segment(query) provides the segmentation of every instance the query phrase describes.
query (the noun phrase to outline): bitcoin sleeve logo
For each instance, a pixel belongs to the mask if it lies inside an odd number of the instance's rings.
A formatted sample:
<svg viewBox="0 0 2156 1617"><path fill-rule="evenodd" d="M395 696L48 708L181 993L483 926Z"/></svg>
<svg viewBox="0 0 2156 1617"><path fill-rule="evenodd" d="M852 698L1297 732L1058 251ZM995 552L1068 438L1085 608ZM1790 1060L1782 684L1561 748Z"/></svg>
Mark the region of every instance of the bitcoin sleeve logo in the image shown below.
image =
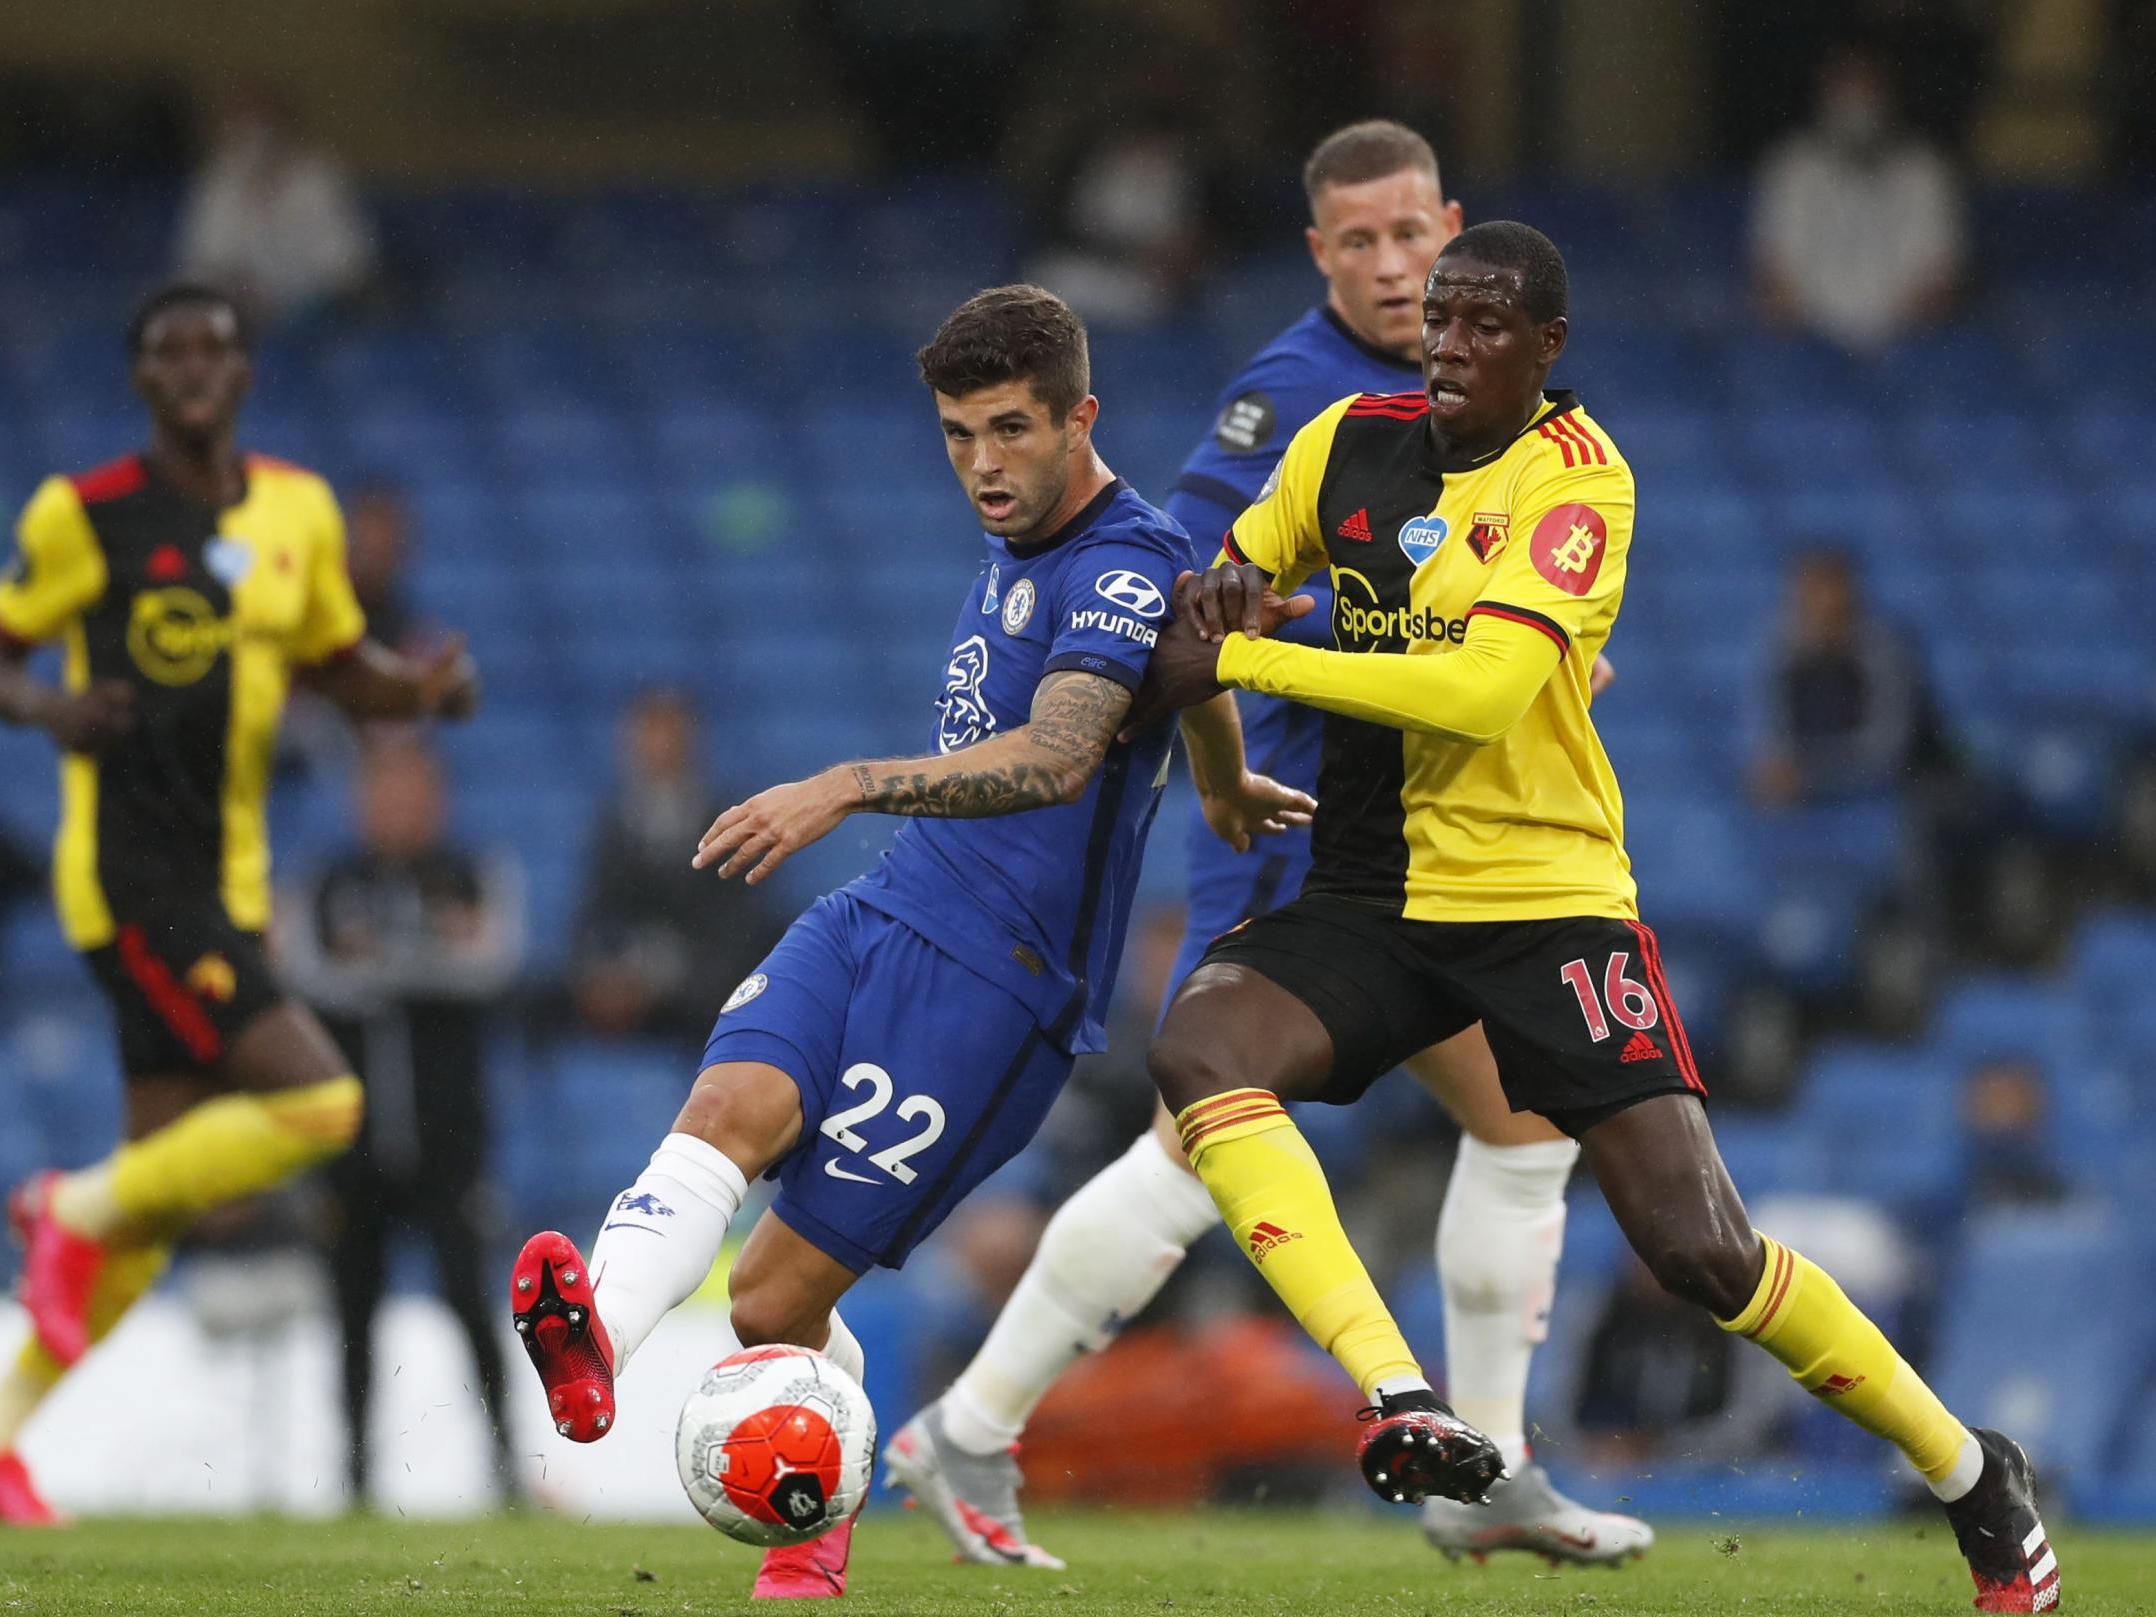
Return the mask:
<svg viewBox="0 0 2156 1617"><path fill-rule="evenodd" d="M1545 515L1536 526L1530 545L1530 556L1538 572L1549 584L1575 597L1584 597L1596 583L1607 547L1607 522L1593 506L1572 503L1558 506Z"/></svg>

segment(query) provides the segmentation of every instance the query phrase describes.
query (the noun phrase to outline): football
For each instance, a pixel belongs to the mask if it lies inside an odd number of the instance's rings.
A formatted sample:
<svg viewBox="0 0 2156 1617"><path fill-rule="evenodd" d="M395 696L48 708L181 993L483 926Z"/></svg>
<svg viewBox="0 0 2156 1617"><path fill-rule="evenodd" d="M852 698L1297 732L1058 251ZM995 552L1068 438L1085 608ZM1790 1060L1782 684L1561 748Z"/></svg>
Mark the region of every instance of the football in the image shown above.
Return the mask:
<svg viewBox="0 0 2156 1617"><path fill-rule="evenodd" d="M677 1424L676 1451L679 1476L695 1508L712 1526L737 1541L765 1547L806 1543L846 1521L860 1509L870 1485L876 1446L874 1414L859 1383L824 1355L802 1347L774 1345L745 1349L716 1362L685 1401Z"/></svg>

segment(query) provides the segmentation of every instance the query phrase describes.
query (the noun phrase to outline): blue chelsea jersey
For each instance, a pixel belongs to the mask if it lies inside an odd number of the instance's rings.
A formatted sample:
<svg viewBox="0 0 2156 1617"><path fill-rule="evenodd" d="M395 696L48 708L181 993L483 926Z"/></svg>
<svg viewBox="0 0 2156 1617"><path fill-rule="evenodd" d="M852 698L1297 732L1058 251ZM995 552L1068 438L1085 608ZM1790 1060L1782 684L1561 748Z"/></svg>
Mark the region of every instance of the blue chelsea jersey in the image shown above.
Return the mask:
<svg viewBox="0 0 2156 1617"><path fill-rule="evenodd" d="M1164 721L1130 743L1113 743L1081 800L994 818L908 818L881 863L848 888L863 902L912 927L962 963L1019 996L1056 1044L1079 1054L1106 1048L1104 1025L1143 850L1165 778L1174 726ZM1117 479L1054 536L1022 548L985 535L987 552L953 634L932 736L934 751L949 754L1028 723L1035 689L1052 672L1078 669L1136 689L1165 619L1174 579L1201 563L1184 529Z"/></svg>
<svg viewBox="0 0 2156 1617"><path fill-rule="evenodd" d="M1166 509L1189 531L1209 566L1233 520L1256 498L1293 435L1330 404L1357 392L1395 393L1421 386L1419 365L1363 343L1328 305L1311 310L1262 349L1220 395L1213 430L1185 462ZM1250 854L1237 855L1193 812L1188 830L1191 929L1208 938L1295 895L1310 861L1308 829L1256 839ZM1250 767L1291 786L1315 793L1325 715L1320 710L1273 698L1237 693ZM1287 627L1284 638L1330 646L1331 588L1322 573L1301 587L1317 598L1317 610Z"/></svg>

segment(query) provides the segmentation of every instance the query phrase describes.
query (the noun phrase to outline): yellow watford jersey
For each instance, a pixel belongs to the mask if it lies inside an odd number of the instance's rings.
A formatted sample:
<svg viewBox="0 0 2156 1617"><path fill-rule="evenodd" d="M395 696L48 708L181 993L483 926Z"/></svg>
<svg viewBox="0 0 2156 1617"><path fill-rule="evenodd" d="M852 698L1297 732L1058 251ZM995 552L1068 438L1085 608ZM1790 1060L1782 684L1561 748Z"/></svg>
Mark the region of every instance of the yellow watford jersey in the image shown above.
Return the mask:
<svg viewBox="0 0 2156 1617"><path fill-rule="evenodd" d="M1264 494L1232 527L1228 550L1291 585L1327 568L1335 591L1333 652L1232 636L1219 661L1225 683L1327 707L1312 869L1303 890L1381 902L1414 920L1477 921L1637 915L1618 786L1588 714L1590 672L1618 611L1634 517L1634 480L1626 463L1570 393L1551 393L1529 427L1502 450L1473 462L1442 464L1431 440L1423 395L1357 395L1325 410L1294 437ZM1490 649L1511 657L1520 700L1493 739L1415 709L1434 681L1475 671ZM1348 665L1341 653L1405 654ZM1349 715L1381 712L1401 727ZM1353 700L1336 688L1349 677L1359 686ZM1433 669L1419 659L1463 659Z"/></svg>
<svg viewBox="0 0 2156 1617"><path fill-rule="evenodd" d="M19 521L19 554L0 585L0 634L22 645L61 639L69 689L117 679L135 690L135 729L99 755L64 755L53 880L63 929L77 949L109 943L118 916L153 923L174 906L221 904L235 926L259 931L268 921L270 897L265 807L274 747L293 665L323 662L355 646L366 627L347 575L342 517L326 482L309 471L264 457L249 456L244 499L221 511L178 492L136 456L73 478L51 477L37 490Z"/></svg>

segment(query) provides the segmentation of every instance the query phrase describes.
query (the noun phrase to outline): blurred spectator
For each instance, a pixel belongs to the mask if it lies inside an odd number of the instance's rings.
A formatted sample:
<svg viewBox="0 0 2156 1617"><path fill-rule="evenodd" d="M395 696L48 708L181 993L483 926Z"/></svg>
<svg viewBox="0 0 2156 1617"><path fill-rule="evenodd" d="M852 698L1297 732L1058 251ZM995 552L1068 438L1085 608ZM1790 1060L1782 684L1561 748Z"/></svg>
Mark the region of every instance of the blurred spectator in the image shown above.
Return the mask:
<svg viewBox="0 0 2156 1617"><path fill-rule="evenodd" d="M901 173L986 163L996 155L1010 111L1031 80L1026 71L1038 17L1048 9L1037 0L937 0L934 5L894 4L889 0L817 0L812 16L833 50L847 99L864 113L871 139L870 162L888 172Z"/></svg>
<svg viewBox="0 0 2156 1617"><path fill-rule="evenodd" d="M578 1019L593 1032L617 1036L644 1034L702 1039L728 989L749 973L777 939L777 922L757 889L692 870L689 861L702 834L726 804L699 776L697 717L687 696L659 689L637 697L622 720L619 789L594 830L590 863L572 948L569 988Z"/></svg>
<svg viewBox="0 0 2156 1617"><path fill-rule="evenodd" d="M1027 273L1056 291L1093 323L1134 327L1156 322L1182 306L1192 295L1206 264L1206 224L1219 185L1209 165L1208 144L1181 97L1161 87L1148 87L1118 115L1084 123L1048 207L1047 243Z"/></svg>
<svg viewBox="0 0 2156 1617"><path fill-rule="evenodd" d="M494 1193L486 1174L489 1132L483 1071L492 1008L510 984L523 953L521 891L510 872L486 866L446 840L445 784L434 756L410 734L389 732L371 738L357 782L358 846L332 864L297 906L278 940L290 979L316 1006L367 1084L368 1104L363 1137L326 1171L335 1202L330 1257L341 1322L352 1498L364 1502L368 1491L367 1413L373 1373L372 1323L382 1299L391 1226L416 1227L432 1247L441 1293L469 1340L494 1441L496 1470L506 1497L516 1492L505 1417L503 1369L486 1258Z"/></svg>
<svg viewBox="0 0 2156 1617"><path fill-rule="evenodd" d="M424 636L424 627L410 605L405 582L413 555L409 506L402 488L387 481L371 481L359 486L346 503L348 572L373 638L394 649L410 652Z"/></svg>
<svg viewBox="0 0 2156 1617"><path fill-rule="evenodd" d="M1941 151L1899 124L1890 77L1883 63L1865 54L1845 51L1829 58L1823 72L1816 122L1767 154L1756 187L1752 228L1754 267L1763 314L1772 321L1799 325L1850 349L1873 350L1949 311L1963 283L1965 248L1961 184Z"/></svg>
<svg viewBox="0 0 2156 1617"><path fill-rule="evenodd" d="M2056 1202L2069 1195L2070 1184L2053 1161L2047 1126L2049 1095L2042 1073L2026 1060L2006 1059L1983 1063L1970 1072L1963 1089L1961 1111L1968 1156L1966 1181L1971 1208Z"/></svg>
<svg viewBox="0 0 2156 1617"><path fill-rule="evenodd" d="M1819 547L1800 556L1791 571L1780 637L1754 724L1756 739L1751 775L1754 794L1770 807L1906 787L1947 758L1936 706L1916 648L1900 630L1868 612L1859 600L1853 564L1845 552Z"/></svg>
<svg viewBox="0 0 2156 1617"><path fill-rule="evenodd" d="M270 324L358 297L373 284L379 264L374 230L341 163L301 138L289 109L276 95L257 90L236 95L217 115L204 162L191 181L180 218L177 259L182 276L216 285L242 297L254 318Z"/></svg>
<svg viewBox="0 0 2156 1617"><path fill-rule="evenodd" d="M1588 1340L1574 1414L1579 1434L1599 1464L1633 1466L1666 1452L1698 1460L1733 1452L1723 1418L1734 1403L1741 1347L1697 1308L1688 1309L1665 1294L1637 1258L1627 1254ZM1764 1436L1758 1424L1746 1423L1749 1436Z"/></svg>

